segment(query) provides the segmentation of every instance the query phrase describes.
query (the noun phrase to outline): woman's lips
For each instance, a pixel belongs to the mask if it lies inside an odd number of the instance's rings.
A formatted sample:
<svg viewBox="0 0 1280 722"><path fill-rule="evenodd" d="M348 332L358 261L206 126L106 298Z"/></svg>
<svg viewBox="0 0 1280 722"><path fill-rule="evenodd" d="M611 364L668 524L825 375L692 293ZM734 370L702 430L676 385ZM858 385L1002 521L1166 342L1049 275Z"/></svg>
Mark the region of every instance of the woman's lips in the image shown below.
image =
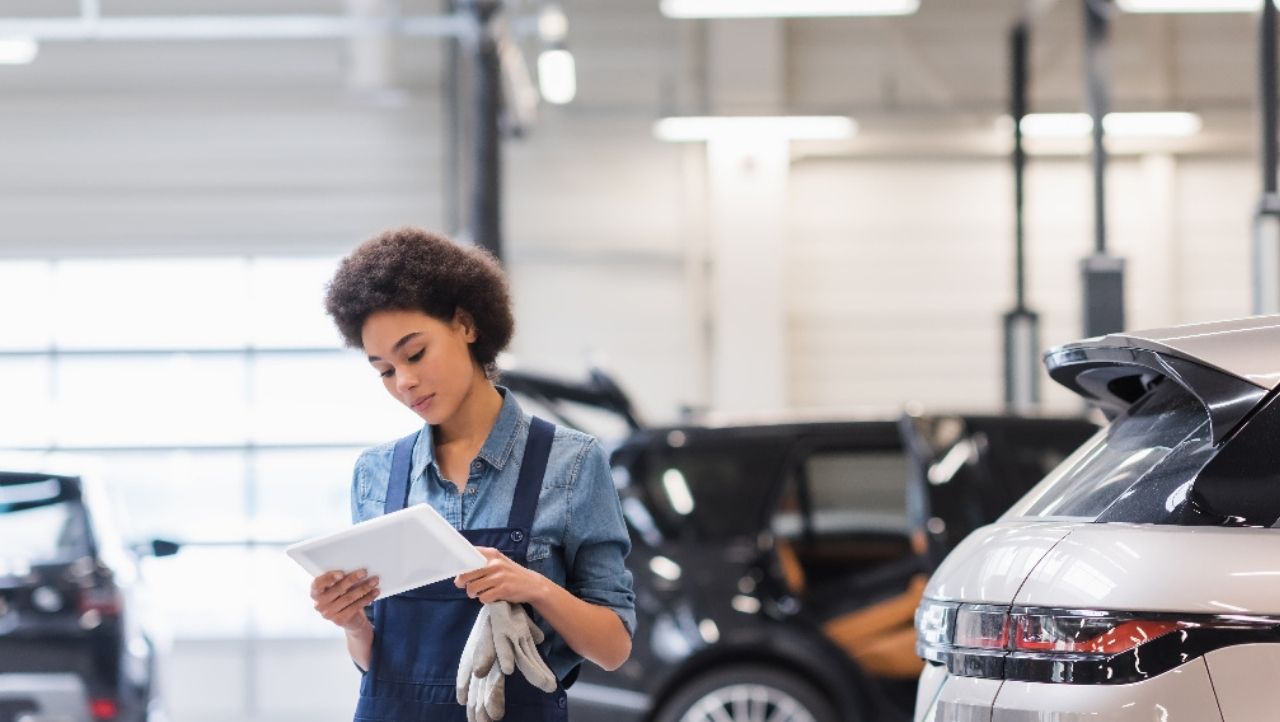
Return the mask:
<svg viewBox="0 0 1280 722"><path fill-rule="evenodd" d="M412 404L411 408L417 411L423 411L429 407L434 396L434 394L422 398Z"/></svg>

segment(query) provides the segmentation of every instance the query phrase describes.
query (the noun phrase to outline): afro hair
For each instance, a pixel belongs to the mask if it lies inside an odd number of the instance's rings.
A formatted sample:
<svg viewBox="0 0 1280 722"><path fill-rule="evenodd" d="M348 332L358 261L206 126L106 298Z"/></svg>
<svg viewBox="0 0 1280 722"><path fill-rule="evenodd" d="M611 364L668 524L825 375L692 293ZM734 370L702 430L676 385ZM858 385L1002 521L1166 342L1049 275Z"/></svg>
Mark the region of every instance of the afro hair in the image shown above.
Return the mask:
<svg viewBox="0 0 1280 722"><path fill-rule="evenodd" d="M507 278L497 260L485 249L460 245L443 236L416 228L406 227L385 232L363 243L341 261L335 274L326 287L325 307L349 348L362 348L362 328L369 316L382 310L417 310L444 322L451 322L459 310L465 311L474 321L477 338L470 346L472 356L491 378L495 376L497 355L508 346L515 331Z"/></svg>

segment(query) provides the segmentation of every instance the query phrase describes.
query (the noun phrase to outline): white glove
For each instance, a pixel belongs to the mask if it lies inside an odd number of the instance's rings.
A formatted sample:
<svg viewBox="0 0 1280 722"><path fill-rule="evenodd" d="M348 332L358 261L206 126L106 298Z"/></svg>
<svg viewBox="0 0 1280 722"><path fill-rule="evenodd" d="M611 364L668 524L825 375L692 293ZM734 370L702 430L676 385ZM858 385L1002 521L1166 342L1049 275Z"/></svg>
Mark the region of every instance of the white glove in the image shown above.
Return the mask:
<svg viewBox="0 0 1280 722"><path fill-rule="evenodd" d="M466 704L467 718L468 722L496 722L505 716L505 677L498 666L494 666L485 677L470 675L470 687Z"/></svg>
<svg viewBox="0 0 1280 722"><path fill-rule="evenodd" d="M489 608L486 604L480 610L469 634L459 661L456 682L456 697L459 704L466 705L474 685L473 679L477 658L490 659L494 656L493 639L489 616ZM484 673L479 673L482 677L488 672L487 667Z"/></svg>
<svg viewBox="0 0 1280 722"><path fill-rule="evenodd" d="M499 601L485 606L488 611L488 622L492 630L492 644L488 645L478 642L473 658L472 673L477 676L484 676L490 673L495 660L504 675L511 675L517 667L532 685L547 693L554 692L557 686L557 679L538 652L536 645L544 641L545 635L527 614L522 605Z"/></svg>

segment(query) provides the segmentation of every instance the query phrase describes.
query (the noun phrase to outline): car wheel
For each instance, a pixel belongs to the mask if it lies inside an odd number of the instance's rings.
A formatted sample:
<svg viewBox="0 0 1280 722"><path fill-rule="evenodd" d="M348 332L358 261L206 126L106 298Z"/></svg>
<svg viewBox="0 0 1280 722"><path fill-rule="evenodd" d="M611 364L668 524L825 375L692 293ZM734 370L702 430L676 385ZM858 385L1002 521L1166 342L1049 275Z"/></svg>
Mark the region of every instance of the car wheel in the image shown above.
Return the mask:
<svg viewBox="0 0 1280 722"><path fill-rule="evenodd" d="M728 667L704 674L679 689L660 709L654 722L757 722L764 719L770 722L839 722L830 703L816 687L791 673L771 667L753 665Z"/></svg>

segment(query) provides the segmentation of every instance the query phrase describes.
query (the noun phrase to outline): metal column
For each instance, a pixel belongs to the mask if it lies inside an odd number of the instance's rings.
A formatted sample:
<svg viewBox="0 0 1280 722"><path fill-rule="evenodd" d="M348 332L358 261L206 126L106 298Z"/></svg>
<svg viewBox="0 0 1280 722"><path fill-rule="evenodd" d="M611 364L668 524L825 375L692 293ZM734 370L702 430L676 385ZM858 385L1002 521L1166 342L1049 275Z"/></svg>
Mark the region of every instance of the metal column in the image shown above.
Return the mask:
<svg viewBox="0 0 1280 722"><path fill-rule="evenodd" d="M1259 98L1263 192L1254 219L1254 314L1280 314L1280 199L1277 195L1277 10L1273 2L1263 2L1259 23Z"/></svg>
<svg viewBox="0 0 1280 722"><path fill-rule="evenodd" d="M1018 413L1034 409L1040 403L1039 316L1026 306L1025 259L1024 184L1026 159L1021 122L1027 111L1027 92L1029 81L1029 24L1024 20L1015 25L1010 34L1011 83L1010 92L1010 113L1013 123L1014 139L1012 157L1014 185L1015 285L1015 306L1003 318L1004 344L1004 393L1006 409Z"/></svg>
<svg viewBox="0 0 1280 722"><path fill-rule="evenodd" d="M1088 105L1092 123L1092 147L1095 253L1081 262L1084 333L1090 337L1123 330L1125 323L1124 290L1124 260L1107 254L1105 180L1107 156L1104 144L1105 130L1103 121L1109 109L1107 38L1109 22L1113 8L1109 0L1083 0L1085 49L1084 60Z"/></svg>
<svg viewBox="0 0 1280 722"><path fill-rule="evenodd" d="M499 0L462 0L460 4L463 10L471 13L478 28L473 47L474 136L473 141L472 194L469 221L472 242L492 252L499 260L503 260L501 230L501 147L500 118L502 111L502 92L500 59L492 22L501 6Z"/></svg>

